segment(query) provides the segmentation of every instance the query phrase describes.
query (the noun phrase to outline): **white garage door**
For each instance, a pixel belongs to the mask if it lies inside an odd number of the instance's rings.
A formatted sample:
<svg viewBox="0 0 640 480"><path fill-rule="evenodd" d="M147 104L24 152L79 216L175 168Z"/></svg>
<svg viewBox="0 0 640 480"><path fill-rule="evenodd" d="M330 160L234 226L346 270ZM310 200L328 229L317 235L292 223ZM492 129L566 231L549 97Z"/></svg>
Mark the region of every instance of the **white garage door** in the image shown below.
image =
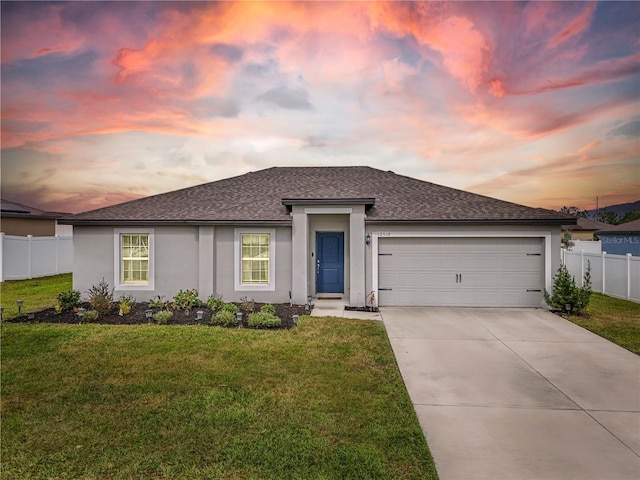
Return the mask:
<svg viewBox="0 0 640 480"><path fill-rule="evenodd" d="M379 306L475 306L498 307L539 307L543 297L544 285L543 238L413 238L392 237L380 239L378 260L379 284Z"/></svg>

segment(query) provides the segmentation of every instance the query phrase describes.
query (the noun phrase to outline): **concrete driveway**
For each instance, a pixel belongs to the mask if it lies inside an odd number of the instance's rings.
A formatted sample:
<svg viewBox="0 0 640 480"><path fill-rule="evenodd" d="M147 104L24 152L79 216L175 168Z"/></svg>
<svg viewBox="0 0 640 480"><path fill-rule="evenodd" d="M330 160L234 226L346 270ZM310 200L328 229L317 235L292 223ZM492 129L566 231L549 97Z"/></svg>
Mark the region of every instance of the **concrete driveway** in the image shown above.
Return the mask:
<svg viewBox="0 0 640 480"><path fill-rule="evenodd" d="M398 364L434 458L441 480L502 479L516 480L591 479L597 480L640 479L640 357L549 312L535 309L432 308L382 308L381 312Z"/></svg>

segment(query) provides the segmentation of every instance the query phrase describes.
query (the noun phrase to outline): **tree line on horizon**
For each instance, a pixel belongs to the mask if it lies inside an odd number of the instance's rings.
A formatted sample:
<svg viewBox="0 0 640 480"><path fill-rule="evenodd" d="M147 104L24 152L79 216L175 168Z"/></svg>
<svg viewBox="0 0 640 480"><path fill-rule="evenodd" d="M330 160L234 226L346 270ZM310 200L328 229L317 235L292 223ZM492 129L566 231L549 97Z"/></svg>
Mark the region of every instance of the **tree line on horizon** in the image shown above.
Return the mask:
<svg viewBox="0 0 640 480"><path fill-rule="evenodd" d="M613 225L617 225L640 219L640 210L635 210L629 211L622 215L618 215L614 212L605 208L601 208L594 212L589 212L586 210L582 210L574 206L569 207L564 206L558 211L561 213L567 214L572 216L585 218Z"/></svg>

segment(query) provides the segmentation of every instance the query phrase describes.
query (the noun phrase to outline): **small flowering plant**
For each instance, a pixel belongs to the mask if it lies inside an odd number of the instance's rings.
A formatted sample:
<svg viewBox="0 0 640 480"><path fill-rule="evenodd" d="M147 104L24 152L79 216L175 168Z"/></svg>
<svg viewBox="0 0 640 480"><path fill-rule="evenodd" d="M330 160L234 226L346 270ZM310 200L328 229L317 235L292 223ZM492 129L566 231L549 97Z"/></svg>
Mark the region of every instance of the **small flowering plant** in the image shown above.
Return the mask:
<svg viewBox="0 0 640 480"><path fill-rule="evenodd" d="M132 307L136 302L136 298L130 295L126 296L121 296L119 300L119 313L122 315L126 315L130 313Z"/></svg>
<svg viewBox="0 0 640 480"><path fill-rule="evenodd" d="M150 299L148 303L151 309L156 308L163 309L167 311L171 310L172 306L171 302L168 300L166 300L164 296L157 295L156 297Z"/></svg>
<svg viewBox="0 0 640 480"><path fill-rule="evenodd" d="M202 304L198 297L198 291L194 289L195 290L181 290L174 296L173 300L173 304L176 308L185 310L187 312L192 308L201 306Z"/></svg>

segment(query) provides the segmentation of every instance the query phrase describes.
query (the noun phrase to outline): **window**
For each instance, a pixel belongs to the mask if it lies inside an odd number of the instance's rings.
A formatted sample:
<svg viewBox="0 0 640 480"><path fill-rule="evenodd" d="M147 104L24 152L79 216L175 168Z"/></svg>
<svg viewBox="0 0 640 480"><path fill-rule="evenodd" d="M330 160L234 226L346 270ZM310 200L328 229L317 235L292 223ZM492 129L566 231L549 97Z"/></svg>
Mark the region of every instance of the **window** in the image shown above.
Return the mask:
<svg viewBox="0 0 640 480"><path fill-rule="evenodd" d="M242 254L242 284L269 284L270 234L241 234Z"/></svg>
<svg viewBox="0 0 640 480"><path fill-rule="evenodd" d="M235 284L236 290L275 290L275 229L235 229Z"/></svg>
<svg viewBox="0 0 640 480"><path fill-rule="evenodd" d="M114 229L114 277L115 290L154 290L154 264L153 260L154 234L153 229Z"/></svg>
<svg viewBox="0 0 640 480"><path fill-rule="evenodd" d="M121 234L122 258L121 283L134 284L148 283L149 277L149 234Z"/></svg>

